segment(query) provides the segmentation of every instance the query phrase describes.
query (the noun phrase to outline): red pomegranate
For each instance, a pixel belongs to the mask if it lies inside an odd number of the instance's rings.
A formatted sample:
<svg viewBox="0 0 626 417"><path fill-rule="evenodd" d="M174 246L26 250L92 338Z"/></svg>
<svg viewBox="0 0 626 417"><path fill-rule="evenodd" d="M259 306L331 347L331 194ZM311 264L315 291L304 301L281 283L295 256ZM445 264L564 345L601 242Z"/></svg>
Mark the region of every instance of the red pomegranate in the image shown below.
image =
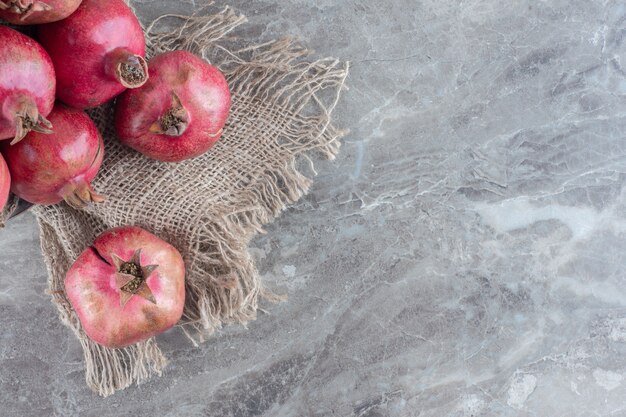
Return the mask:
<svg viewBox="0 0 626 417"><path fill-rule="evenodd" d="M80 4L82 0L0 0L0 18L16 25L29 25L49 23L64 19L74 12Z"/></svg>
<svg viewBox="0 0 626 417"><path fill-rule="evenodd" d="M0 25L0 140L13 139L14 143L19 141L31 130L43 133L49 133L52 126L46 118L53 108L56 83L54 69L49 56L39 44L32 39L10 28Z"/></svg>
<svg viewBox="0 0 626 417"><path fill-rule="evenodd" d="M176 248L152 234L138 227L121 227L108 230L96 238L95 242L80 255L67 273L65 280L65 292L79 319L86 334L94 341L106 347L121 348L149 338L163 332L176 324L182 316L185 298L185 269L183 260Z"/></svg>
<svg viewBox="0 0 626 417"><path fill-rule="evenodd" d="M193 54L185 51L172 51L157 56L149 62L149 80L143 87L125 92L118 100L116 106L115 127L120 140L127 145L153 159L169 162L176 162L199 156L211 148L220 137L230 111L231 97L227 82L219 70Z"/></svg>
<svg viewBox="0 0 626 417"><path fill-rule="evenodd" d="M105 199L96 193L90 184L97 174L103 160L104 148L102 139L95 125L84 111L73 109L57 103L49 117L55 128L54 132L48 135L32 132L22 141L12 146L3 146L3 152L12 177L11 189L18 197L35 204L54 204L63 200L75 207L82 207L91 202L101 202Z"/></svg>
<svg viewBox="0 0 626 417"><path fill-rule="evenodd" d="M10 174L4 158L0 154L0 211L2 211L6 205L8 199L10 188Z"/></svg>
<svg viewBox="0 0 626 417"><path fill-rule="evenodd" d="M38 39L51 56L57 75L57 97L65 103L73 107L82 109L96 107L108 101L121 93L127 88L135 88L145 84L148 74L145 58L145 41L142 29L136 17L123 0L83 0L79 8L70 16L63 20L38 27Z"/></svg>

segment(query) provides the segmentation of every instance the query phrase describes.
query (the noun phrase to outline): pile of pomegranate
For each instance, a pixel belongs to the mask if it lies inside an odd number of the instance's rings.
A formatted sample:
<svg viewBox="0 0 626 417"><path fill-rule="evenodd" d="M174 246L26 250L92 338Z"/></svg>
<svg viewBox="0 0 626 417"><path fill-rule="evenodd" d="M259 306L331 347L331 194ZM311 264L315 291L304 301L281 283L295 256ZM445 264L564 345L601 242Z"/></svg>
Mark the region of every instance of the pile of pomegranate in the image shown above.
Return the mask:
<svg viewBox="0 0 626 417"><path fill-rule="evenodd" d="M191 53L183 51L166 52L147 61L144 33L137 18L124 0L0 0L0 19L14 25L36 25L34 38L0 23L0 183L0 210L4 209L10 193L33 204L48 205L64 202L77 210L93 203L106 204L105 197L91 187L104 159L105 145L97 127L84 110L115 100L115 129L121 142L146 156L163 162L174 163L197 157L208 151L220 138L230 110L231 98L226 78L218 69ZM107 347L121 348L154 336L174 326L181 318L185 301L185 267L181 255L173 246L139 227L129 226L108 230L98 237L78 258L68 271L65 281L65 293L86 333L93 341Z"/></svg>

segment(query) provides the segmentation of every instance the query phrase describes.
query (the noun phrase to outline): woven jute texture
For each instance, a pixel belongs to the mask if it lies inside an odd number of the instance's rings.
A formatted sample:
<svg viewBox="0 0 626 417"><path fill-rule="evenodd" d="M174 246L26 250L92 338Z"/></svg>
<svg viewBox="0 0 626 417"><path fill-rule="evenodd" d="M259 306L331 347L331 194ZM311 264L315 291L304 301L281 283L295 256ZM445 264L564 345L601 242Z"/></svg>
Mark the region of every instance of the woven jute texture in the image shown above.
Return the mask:
<svg viewBox="0 0 626 417"><path fill-rule="evenodd" d="M105 203L78 212L64 204L33 209L41 229L41 245L49 273L49 291L64 323L72 329L83 347L88 387L104 396L161 373L168 360L154 339L123 349L108 349L91 342L86 336L64 293L63 277L74 259L105 229L126 225L141 226L177 247L186 262L186 306L180 325L192 344L202 342L216 329L226 323L243 323L255 319L259 297L277 297L263 287L247 248L251 238L284 209L306 193L312 181L301 170L311 168L314 154L332 159L339 150L339 139L345 133L332 126L331 117L348 73L348 64L332 59L308 60L309 51L288 39L250 45L234 34L245 18L230 9L216 10L209 8L194 16L164 16L146 28L149 57L161 52L176 49L187 50L202 56L225 73L233 95L231 115L221 140L206 155L178 164L162 163L148 159L118 143L112 128L112 106L107 106L90 112L105 137L105 159L101 172L93 184L97 191L108 196Z"/></svg>

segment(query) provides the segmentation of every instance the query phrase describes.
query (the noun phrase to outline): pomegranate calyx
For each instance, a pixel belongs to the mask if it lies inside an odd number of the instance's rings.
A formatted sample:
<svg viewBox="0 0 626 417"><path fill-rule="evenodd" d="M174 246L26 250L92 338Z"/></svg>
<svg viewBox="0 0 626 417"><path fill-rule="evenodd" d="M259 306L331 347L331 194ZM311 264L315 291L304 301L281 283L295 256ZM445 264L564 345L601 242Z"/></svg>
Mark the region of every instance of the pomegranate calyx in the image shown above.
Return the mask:
<svg viewBox="0 0 626 417"><path fill-rule="evenodd" d="M31 131L47 134L51 134L52 132L51 128L53 127L50 121L45 118L40 114L36 105L29 103L24 103L17 112L15 118L16 134L13 140L11 142L11 146L19 142Z"/></svg>
<svg viewBox="0 0 626 417"><path fill-rule="evenodd" d="M49 11L54 8L49 5L41 1L25 0L9 0L8 2L0 0L0 10L9 10L14 13L21 15L20 20L24 21L25 20L32 15L39 12Z"/></svg>
<svg viewBox="0 0 626 417"><path fill-rule="evenodd" d="M139 55L134 54L126 48L120 47L108 53L105 59L105 72L108 76L113 78L126 88L137 88L143 86L147 81L149 77L148 69L148 65L145 59Z"/></svg>
<svg viewBox="0 0 626 417"><path fill-rule="evenodd" d="M174 93L172 93L171 104L169 109L156 122L152 124L149 130L153 133L177 137L182 135L186 130L189 123L189 116L187 111L182 104L178 96Z"/></svg>
<svg viewBox="0 0 626 417"><path fill-rule="evenodd" d="M118 63L118 67L116 70L116 77L125 88L138 88L145 84L148 78L148 68L146 60L138 55L133 55L125 62Z"/></svg>
<svg viewBox="0 0 626 417"><path fill-rule="evenodd" d="M79 184L68 187L63 196L63 197L67 204L76 209L81 209L92 203L101 203L105 201L105 197L97 193L89 183L79 183Z"/></svg>
<svg viewBox="0 0 626 417"><path fill-rule="evenodd" d="M96 192L91 185L82 178L75 180L64 188L62 191L62 195L65 201L72 207L77 209L81 209L92 203L101 203L105 201L106 197ZM99 161L100 154L102 151L101 145L99 145L90 168Z"/></svg>
<svg viewBox="0 0 626 417"><path fill-rule="evenodd" d="M122 307L131 299L134 294L156 304L156 300L146 281L149 276L158 268L158 265L150 265L142 266L140 261L141 253L141 249L137 249L129 261L125 261L120 257L115 254L111 254L112 259L117 272L116 275L116 284L120 292L120 304Z"/></svg>

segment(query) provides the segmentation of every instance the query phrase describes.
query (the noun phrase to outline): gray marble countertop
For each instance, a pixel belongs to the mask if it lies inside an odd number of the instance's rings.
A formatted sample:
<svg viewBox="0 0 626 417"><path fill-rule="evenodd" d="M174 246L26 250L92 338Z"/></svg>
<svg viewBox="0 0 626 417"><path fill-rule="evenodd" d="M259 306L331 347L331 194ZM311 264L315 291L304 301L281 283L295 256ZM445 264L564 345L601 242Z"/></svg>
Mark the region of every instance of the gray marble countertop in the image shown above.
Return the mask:
<svg viewBox="0 0 626 417"><path fill-rule="evenodd" d="M45 291L46 276L33 217L27 214L0 232L0 402L3 416L353 416L358 417L423 416L626 416L626 5L620 0L471 1L235 0L230 4L250 18L243 34L260 39L294 35L318 53L353 61L349 87L336 113L337 124L351 129L337 161L317 164L319 175L310 195L268 227L268 233L253 242L253 252L266 283L291 295L287 303L262 305L265 313L247 327L226 327L207 343L195 349L176 329L161 337L162 347L172 361L162 377L101 400L85 387L82 352L73 334L60 323ZM146 22L166 11L191 12L201 1L135 0L138 12Z"/></svg>

